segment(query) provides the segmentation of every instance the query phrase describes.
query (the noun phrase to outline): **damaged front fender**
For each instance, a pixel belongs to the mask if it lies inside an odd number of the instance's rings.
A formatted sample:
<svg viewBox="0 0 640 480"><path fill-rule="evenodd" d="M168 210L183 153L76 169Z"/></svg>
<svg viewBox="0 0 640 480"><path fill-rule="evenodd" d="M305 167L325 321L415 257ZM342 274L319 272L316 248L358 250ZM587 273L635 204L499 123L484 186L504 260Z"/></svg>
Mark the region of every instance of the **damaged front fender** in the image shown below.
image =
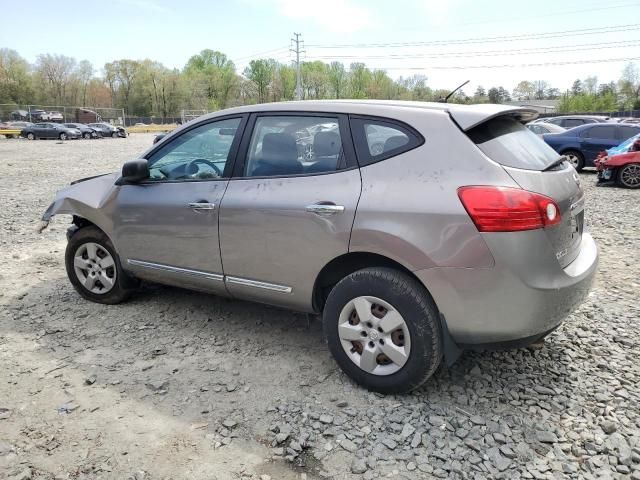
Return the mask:
<svg viewBox="0 0 640 480"><path fill-rule="evenodd" d="M76 182L58 192L54 200L49 206L43 215L37 231L42 232L48 225L52 217L59 214L65 214L74 215L89 220L104 230L109 227L103 224L108 221L108 217L104 215L103 209L113 197L117 188L114 181L118 178L118 174L108 174Z"/></svg>

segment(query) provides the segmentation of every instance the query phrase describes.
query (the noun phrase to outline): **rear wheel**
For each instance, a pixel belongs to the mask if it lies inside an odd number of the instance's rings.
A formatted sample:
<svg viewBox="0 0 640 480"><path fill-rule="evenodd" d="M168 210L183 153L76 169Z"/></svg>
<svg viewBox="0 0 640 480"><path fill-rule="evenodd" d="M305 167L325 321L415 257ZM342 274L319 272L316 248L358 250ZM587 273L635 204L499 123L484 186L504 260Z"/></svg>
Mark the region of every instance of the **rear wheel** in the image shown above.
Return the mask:
<svg viewBox="0 0 640 480"><path fill-rule="evenodd" d="M90 132L86 132L83 134L83 138L87 139L91 139L91 134Z"/></svg>
<svg viewBox="0 0 640 480"><path fill-rule="evenodd" d="M109 239L102 231L92 226L83 228L76 232L68 242L65 254L65 263L68 277L76 291L83 297L94 302L106 304L117 304L127 299L130 294L130 290L124 287L127 278L121 267L118 256Z"/></svg>
<svg viewBox="0 0 640 480"><path fill-rule="evenodd" d="M33 133L28 133L27 135L27 139L30 140L35 140L36 137L35 136Z"/></svg>
<svg viewBox="0 0 640 480"><path fill-rule="evenodd" d="M630 163L618 169L617 180L618 184L626 188L636 189L640 187L640 164L636 163Z"/></svg>
<svg viewBox="0 0 640 480"><path fill-rule="evenodd" d="M581 152L574 150L569 150L562 153L567 159L574 167L577 171L581 171L584 167L584 157Z"/></svg>
<svg viewBox="0 0 640 480"><path fill-rule="evenodd" d="M390 268L367 268L350 274L338 283L329 294L323 314L324 332L331 352L343 371L355 381L370 390L385 393L401 393L408 392L422 385L436 370L442 359L441 332L437 308L429 294L421 284L405 273Z"/></svg>

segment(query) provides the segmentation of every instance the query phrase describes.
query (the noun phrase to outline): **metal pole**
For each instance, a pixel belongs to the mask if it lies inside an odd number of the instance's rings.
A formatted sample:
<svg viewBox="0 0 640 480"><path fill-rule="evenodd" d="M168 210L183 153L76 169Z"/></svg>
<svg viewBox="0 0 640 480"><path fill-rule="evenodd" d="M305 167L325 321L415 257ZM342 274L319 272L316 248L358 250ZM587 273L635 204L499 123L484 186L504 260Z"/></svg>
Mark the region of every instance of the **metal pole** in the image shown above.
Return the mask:
<svg viewBox="0 0 640 480"><path fill-rule="evenodd" d="M291 39L295 44L295 49L290 50L296 53L296 100L302 100L302 87L301 82L300 59L300 39L301 33L294 33L295 38Z"/></svg>

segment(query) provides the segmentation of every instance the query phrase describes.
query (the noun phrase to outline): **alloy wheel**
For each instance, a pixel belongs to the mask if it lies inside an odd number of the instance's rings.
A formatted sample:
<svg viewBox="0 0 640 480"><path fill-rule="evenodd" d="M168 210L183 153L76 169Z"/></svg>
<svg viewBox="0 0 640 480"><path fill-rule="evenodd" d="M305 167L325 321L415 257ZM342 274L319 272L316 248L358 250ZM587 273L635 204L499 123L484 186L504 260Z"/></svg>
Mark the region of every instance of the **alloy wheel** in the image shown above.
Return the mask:
<svg viewBox="0 0 640 480"><path fill-rule="evenodd" d="M569 153L571 154L566 155L567 160L570 162L573 167L577 169L579 167L580 163L580 159L577 155L573 154Z"/></svg>
<svg viewBox="0 0 640 480"><path fill-rule="evenodd" d="M85 289L95 294L104 294L110 291L115 285L117 271L113 257L104 247L97 243L92 242L88 242L79 246L74 255L74 271L78 279Z"/></svg>
<svg viewBox="0 0 640 480"><path fill-rule="evenodd" d="M380 298L369 296L359 296L349 301L342 310L339 317L338 334L343 349L352 362L366 372L375 375L390 375L400 370L408 360L411 348L410 335L407 324L401 314L391 305Z"/></svg>
<svg viewBox="0 0 640 480"><path fill-rule="evenodd" d="M629 188L638 188L640 185L640 164L629 164L622 168L620 173L620 177L621 183L625 186Z"/></svg>

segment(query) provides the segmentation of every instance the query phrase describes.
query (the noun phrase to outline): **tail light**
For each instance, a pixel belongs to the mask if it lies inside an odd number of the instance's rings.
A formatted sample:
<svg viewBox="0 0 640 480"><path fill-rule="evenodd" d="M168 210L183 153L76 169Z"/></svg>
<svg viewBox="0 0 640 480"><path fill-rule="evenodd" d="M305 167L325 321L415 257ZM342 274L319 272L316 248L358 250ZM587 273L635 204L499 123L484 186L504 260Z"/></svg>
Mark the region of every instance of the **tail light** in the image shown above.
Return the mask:
<svg viewBox="0 0 640 480"><path fill-rule="evenodd" d="M458 195L463 205L480 232L507 232L533 230L559 224L561 220L560 211L557 204L549 197L517 188L486 186L468 186L458 188Z"/></svg>

